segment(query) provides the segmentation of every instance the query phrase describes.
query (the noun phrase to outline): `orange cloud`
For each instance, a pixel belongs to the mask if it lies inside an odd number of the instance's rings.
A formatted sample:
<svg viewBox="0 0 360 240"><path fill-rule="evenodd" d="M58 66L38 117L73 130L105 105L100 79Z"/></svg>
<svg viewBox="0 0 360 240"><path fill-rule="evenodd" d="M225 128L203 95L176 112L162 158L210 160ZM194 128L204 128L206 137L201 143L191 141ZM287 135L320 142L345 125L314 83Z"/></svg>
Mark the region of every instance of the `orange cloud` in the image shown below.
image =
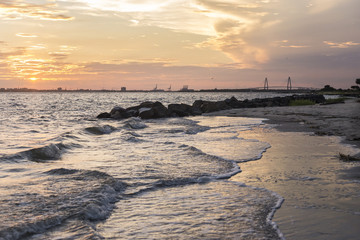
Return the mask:
<svg viewBox="0 0 360 240"><path fill-rule="evenodd" d="M49 53L50 58L43 58L30 54L26 48L17 48L10 51L4 52L0 52L0 62L9 70L8 73L14 79L19 78L26 79L30 79L36 77L37 79L48 80L56 80L60 76L72 74L77 73L83 68L81 64L68 63L59 61L67 57L67 53Z"/></svg>
<svg viewBox="0 0 360 240"><path fill-rule="evenodd" d="M322 42L329 46L331 47L329 48L348 48L354 46L359 46L360 44L360 43L357 43L352 41L336 43L336 42L335 42L326 41Z"/></svg>
<svg viewBox="0 0 360 240"><path fill-rule="evenodd" d="M280 40L282 41L277 41L273 42L273 44L272 45L276 47L287 48L306 48L310 47L306 45L301 45L290 43L290 41L288 40Z"/></svg>
<svg viewBox="0 0 360 240"><path fill-rule="evenodd" d="M64 15L62 11L56 9L57 5L55 4L45 4L39 5L35 4L27 3L23 1L13 1L5 0L0 3L0 16L4 19L20 19L28 17L33 18L44 20L63 21L69 21L75 18L68 16Z"/></svg>
<svg viewBox="0 0 360 240"><path fill-rule="evenodd" d="M17 33L16 36L26 38L34 38L39 37L37 35L26 33Z"/></svg>

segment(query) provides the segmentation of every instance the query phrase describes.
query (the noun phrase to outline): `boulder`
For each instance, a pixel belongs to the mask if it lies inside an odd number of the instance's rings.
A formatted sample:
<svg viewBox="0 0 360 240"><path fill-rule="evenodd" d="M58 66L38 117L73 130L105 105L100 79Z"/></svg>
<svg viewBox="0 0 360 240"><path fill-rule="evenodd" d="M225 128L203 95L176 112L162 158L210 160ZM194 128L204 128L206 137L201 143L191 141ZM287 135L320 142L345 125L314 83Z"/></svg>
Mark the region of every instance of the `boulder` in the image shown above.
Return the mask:
<svg viewBox="0 0 360 240"><path fill-rule="evenodd" d="M139 112L139 117L143 119L149 119L154 118L154 112L152 108L142 107L144 108L140 108L138 112Z"/></svg>
<svg viewBox="0 0 360 240"><path fill-rule="evenodd" d="M137 111L141 108L151 108L153 106L154 102L149 101L145 101L147 102L144 102L139 105L127 108L126 111L134 110Z"/></svg>
<svg viewBox="0 0 360 240"><path fill-rule="evenodd" d="M130 110L126 109L126 112L132 117L138 117L139 113L138 110L134 110L136 109Z"/></svg>
<svg viewBox="0 0 360 240"><path fill-rule="evenodd" d="M107 112L102 112L104 113L100 113L97 117L97 118L102 119L107 118L111 118L111 114Z"/></svg>
<svg viewBox="0 0 360 240"><path fill-rule="evenodd" d="M181 103L183 104L170 104L168 107L169 111L171 116L176 116L183 117L193 115L193 107L189 105L185 104Z"/></svg>
<svg viewBox="0 0 360 240"><path fill-rule="evenodd" d="M217 101L216 103L217 107L221 110L225 110L233 108L232 107L228 105L225 101Z"/></svg>
<svg viewBox="0 0 360 240"><path fill-rule="evenodd" d="M202 105L204 101L202 100L196 100L192 105L192 110L195 116L196 115L201 115L203 112L201 108Z"/></svg>
<svg viewBox="0 0 360 240"><path fill-rule="evenodd" d="M206 113L218 111L223 110L230 109L232 108L228 105L227 105L225 101L212 102L210 101L202 101L200 108L203 113ZM197 107L199 104L199 102L197 102L196 105Z"/></svg>
<svg viewBox="0 0 360 240"><path fill-rule="evenodd" d="M241 102L237 100L233 95L230 99L226 99L225 102L226 104L233 108L239 108L241 106Z"/></svg>
<svg viewBox="0 0 360 240"><path fill-rule="evenodd" d="M157 102L153 103L151 107L154 113L154 118L162 118L169 117L169 112L167 108L160 102Z"/></svg>
<svg viewBox="0 0 360 240"><path fill-rule="evenodd" d="M145 119L154 118L160 118L169 117L169 112L167 108L160 102L154 102L146 101L148 102L144 102L139 105L127 108L126 111L132 116L138 116ZM151 111L150 112L142 113L145 111L144 109L151 109ZM141 115L140 113L140 109L143 109L141 112ZM145 110L147 111L149 111L149 110Z"/></svg>
<svg viewBox="0 0 360 240"><path fill-rule="evenodd" d="M141 108L145 107L146 108L151 108L154 104L154 102L148 101L144 102L143 102L138 106Z"/></svg>
<svg viewBox="0 0 360 240"><path fill-rule="evenodd" d="M122 119L131 117L131 116L124 108L117 106L112 109L110 113L111 117L111 118L118 119Z"/></svg>
<svg viewBox="0 0 360 240"><path fill-rule="evenodd" d="M305 95L296 95L290 96L291 100L308 100L312 101L316 103L322 103L326 101L325 97L323 95L315 94L309 94Z"/></svg>
<svg viewBox="0 0 360 240"><path fill-rule="evenodd" d="M311 94L306 95L296 95L281 97L258 99L240 101L233 97L224 101L220 101L214 102L210 101L196 100L191 106L186 104L170 104L167 109L161 102L155 102L147 101L135 106L125 109L119 106L112 109L110 113L105 112L98 115L97 118L105 118L122 119L132 117L139 117L144 119L159 118L163 118L172 116L181 117L193 115L201 115L202 113L206 113L223 110L234 108L248 108L263 107L284 106L288 106L292 100L303 100L305 99L313 101L316 103L322 103L326 101L323 95Z"/></svg>

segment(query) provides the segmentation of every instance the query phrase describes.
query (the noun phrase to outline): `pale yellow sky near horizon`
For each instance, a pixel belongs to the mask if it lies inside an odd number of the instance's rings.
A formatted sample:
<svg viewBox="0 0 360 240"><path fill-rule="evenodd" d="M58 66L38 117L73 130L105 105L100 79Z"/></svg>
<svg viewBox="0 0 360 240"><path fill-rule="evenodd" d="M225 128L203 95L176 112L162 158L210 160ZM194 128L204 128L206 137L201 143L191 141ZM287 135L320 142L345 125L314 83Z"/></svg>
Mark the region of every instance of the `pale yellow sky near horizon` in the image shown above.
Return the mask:
<svg viewBox="0 0 360 240"><path fill-rule="evenodd" d="M323 87L326 83L336 87L349 88L360 75L360 18L358 12L360 0L308 0L304 1L288 0L225 0L221 1L213 0L132 0L60 0L0 0L0 87L23 87L45 89L61 87L71 89L81 88L102 89L118 89L122 86L132 89L151 89L157 84L159 88L167 89L171 84L173 89L180 89L184 84L196 89L261 87L266 76L269 80L269 86L286 86L287 77L291 76L294 86L309 87Z"/></svg>

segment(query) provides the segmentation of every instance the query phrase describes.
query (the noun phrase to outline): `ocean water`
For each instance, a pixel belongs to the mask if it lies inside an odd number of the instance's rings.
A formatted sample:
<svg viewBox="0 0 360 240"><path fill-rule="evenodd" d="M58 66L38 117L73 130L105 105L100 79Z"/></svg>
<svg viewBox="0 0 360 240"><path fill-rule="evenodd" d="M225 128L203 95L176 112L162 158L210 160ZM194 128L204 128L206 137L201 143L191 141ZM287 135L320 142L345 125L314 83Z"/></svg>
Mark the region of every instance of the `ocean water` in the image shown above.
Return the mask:
<svg viewBox="0 0 360 240"><path fill-rule="evenodd" d="M240 182L230 181L229 177L242 172L237 163L260 159L263 152L271 146L266 142L242 137L241 132L263 124L261 119L205 116L144 120L133 118L122 120L98 120L95 116L104 111L108 112L115 106L130 107L145 101L160 101L165 105L172 103L191 103L196 100L222 100L235 96L238 100L276 96L272 94L246 93L61 93L0 93L0 239L282 239L282 234L271 218L283 200L279 195L266 189L253 187Z"/></svg>

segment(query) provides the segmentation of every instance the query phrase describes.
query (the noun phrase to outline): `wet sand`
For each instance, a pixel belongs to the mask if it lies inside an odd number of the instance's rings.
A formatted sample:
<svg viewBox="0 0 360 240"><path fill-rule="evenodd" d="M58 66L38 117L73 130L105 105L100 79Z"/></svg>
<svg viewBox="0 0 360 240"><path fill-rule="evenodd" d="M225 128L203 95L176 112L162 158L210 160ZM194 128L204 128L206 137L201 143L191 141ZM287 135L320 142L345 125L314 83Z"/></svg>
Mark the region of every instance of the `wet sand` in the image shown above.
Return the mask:
<svg viewBox="0 0 360 240"><path fill-rule="evenodd" d="M283 131L298 132L313 132L317 135L340 136L344 137L343 141L360 147L360 103L358 99L349 99L343 104L319 105L304 106L284 107L249 108L233 109L207 114L208 115L233 116L247 117L264 118L268 119L267 123L277 124L276 128Z"/></svg>
<svg viewBox="0 0 360 240"><path fill-rule="evenodd" d="M234 176L231 180L242 182L252 186L267 188L281 195L286 200L276 213L273 220L277 223L281 231L287 239L357 239L360 234L360 162L342 162L338 156L339 152L352 155L359 153L359 120L360 104L355 100L350 100L345 103L336 105L264 108L250 109L234 109L221 112L215 115L254 117L266 118L271 119L265 125L250 131L240 132L240 137L260 140L270 143L271 147L260 160L243 163L239 164L242 172Z"/></svg>

